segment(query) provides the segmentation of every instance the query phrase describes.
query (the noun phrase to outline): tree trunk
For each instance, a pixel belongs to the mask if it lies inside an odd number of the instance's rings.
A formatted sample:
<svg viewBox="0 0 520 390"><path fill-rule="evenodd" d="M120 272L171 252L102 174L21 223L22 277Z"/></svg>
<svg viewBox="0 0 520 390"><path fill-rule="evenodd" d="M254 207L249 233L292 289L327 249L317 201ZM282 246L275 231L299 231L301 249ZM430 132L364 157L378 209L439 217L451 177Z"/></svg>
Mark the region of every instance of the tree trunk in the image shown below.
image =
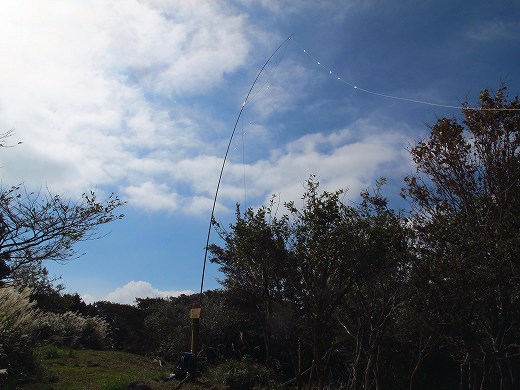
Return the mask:
<svg viewBox="0 0 520 390"><path fill-rule="evenodd" d="M513 390L513 378L511 370L510 363L509 359L507 359L507 355L504 359L499 361L498 366L500 374L500 389L503 390Z"/></svg>
<svg viewBox="0 0 520 390"><path fill-rule="evenodd" d="M355 355L352 364L352 371L348 383L348 388L351 390L356 390L358 386L357 387L358 377L358 373L360 362L363 338L363 328L359 325L356 336L356 340Z"/></svg>
<svg viewBox="0 0 520 390"><path fill-rule="evenodd" d="M297 352L295 352L293 347L289 348L289 353L291 357L292 362L294 369L295 376L294 381L296 381L297 390L301 390L303 387L301 379L301 367L299 359L299 353L300 355L299 346L299 338L298 341L298 347Z"/></svg>
<svg viewBox="0 0 520 390"><path fill-rule="evenodd" d="M481 379L480 390L484 390L486 389L486 385L488 372L488 354L486 353L484 353L484 357L482 361L483 367L482 377Z"/></svg>
<svg viewBox="0 0 520 390"><path fill-rule="evenodd" d="M272 300L271 295L269 289L268 280L269 280L266 268L265 262L262 262L262 271L263 291L265 306L265 318L264 329L263 329L266 354L265 362L268 367L270 364L271 357L270 355L271 351L270 344L271 346L272 333L271 328L273 320Z"/></svg>
<svg viewBox="0 0 520 390"><path fill-rule="evenodd" d="M409 389L409 390L413 390L415 382L415 378L419 369L420 366L428 354L426 352L429 348L431 344L432 336L430 335L424 345L420 348L418 358L413 370L410 376Z"/></svg>
<svg viewBox="0 0 520 390"><path fill-rule="evenodd" d="M467 382L467 376L466 371L467 373L467 368L468 354L466 353L465 359L460 365L460 375L459 386L459 390L466 390L468 389Z"/></svg>
<svg viewBox="0 0 520 390"><path fill-rule="evenodd" d="M378 345L377 351L375 364L373 370L373 375L374 377L376 390L380 390L379 372L380 356L380 348Z"/></svg>
<svg viewBox="0 0 520 390"><path fill-rule="evenodd" d="M313 355L310 372L308 384L308 389L312 389L317 362L317 352L318 354L317 348L318 350L317 343L317 337L316 320L313 321L312 334L312 345Z"/></svg>
<svg viewBox="0 0 520 390"><path fill-rule="evenodd" d="M409 386L409 390L413 390L415 382L415 377L418 371L419 367L422 362L422 358L421 360L418 360L410 376Z"/></svg>
<svg viewBox="0 0 520 390"><path fill-rule="evenodd" d="M468 389L470 390L474 390L476 387L476 373L475 366L472 359L470 357L468 368Z"/></svg>
<svg viewBox="0 0 520 390"><path fill-rule="evenodd" d="M369 390L371 387L371 376L372 370L374 363L374 358L373 353L370 353L368 357L367 363L364 374L364 382L363 389L365 390Z"/></svg>

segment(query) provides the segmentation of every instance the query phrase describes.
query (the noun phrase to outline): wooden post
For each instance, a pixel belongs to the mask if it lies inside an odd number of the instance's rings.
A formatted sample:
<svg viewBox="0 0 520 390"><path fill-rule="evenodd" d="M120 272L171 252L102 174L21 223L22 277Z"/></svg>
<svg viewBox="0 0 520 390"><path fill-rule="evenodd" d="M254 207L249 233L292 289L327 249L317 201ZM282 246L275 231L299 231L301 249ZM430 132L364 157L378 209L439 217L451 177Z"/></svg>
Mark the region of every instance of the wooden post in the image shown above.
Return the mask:
<svg viewBox="0 0 520 390"><path fill-rule="evenodd" d="M198 352L199 342L199 324L201 312L201 308L197 308L192 308L190 311L190 318L192 322L192 326L191 347L191 352L195 357Z"/></svg>

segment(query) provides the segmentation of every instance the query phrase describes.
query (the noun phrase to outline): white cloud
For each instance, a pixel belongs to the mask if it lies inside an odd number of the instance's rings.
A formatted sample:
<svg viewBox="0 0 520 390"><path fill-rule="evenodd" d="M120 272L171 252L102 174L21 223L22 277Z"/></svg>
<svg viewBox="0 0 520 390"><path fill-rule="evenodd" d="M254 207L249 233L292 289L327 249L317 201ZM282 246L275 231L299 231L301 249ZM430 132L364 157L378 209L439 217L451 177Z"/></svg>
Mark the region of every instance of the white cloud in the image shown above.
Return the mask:
<svg viewBox="0 0 520 390"><path fill-rule="evenodd" d="M2 2L0 6L0 56L8 60L0 61L0 129L16 129L16 141L23 140L22 145L0 156L4 181L39 186L44 182L57 192L82 192L87 188L117 183L131 192L143 182L154 180L177 160L202 147L198 135L200 122L193 121L195 114L181 105L166 107L157 104L157 99L170 99L182 92L183 96L208 90L220 82L226 73L232 72L244 63L249 48L243 14L233 14L223 5L211 1L166 3L169 7L161 9L156 2L108 1L86 2L80 1L56 2L50 1ZM156 188L163 194L164 188L162 181Z"/></svg>
<svg viewBox="0 0 520 390"><path fill-rule="evenodd" d="M92 304L97 301L99 301L93 295L86 293L82 294L80 294L82 300L87 304Z"/></svg>
<svg viewBox="0 0 520 390"><path fill-rule="evenodd" d="M309 81L306 74L307 70L306 68L292 60L284 57L282 50L277 57L273 58L268 66L260 76L250 96L246 106L246 110L251 110L261 118L265 118L275 113L285 112L291 110L306 97L305 89L309 87L308 83L315 80ZM283 66L279 65L283 60Z"/></svg>
<svg viewBox="0 0 520 390"><path fill-rule="evenodd" d="M280 195L283 201L296 200L300 198L303 191L303 183L312 174L318 176L323 190L349 189L349 198L356 199L361 190L374 184L376 179L382 176L390 178L402 174L403 168L407 168L410 163L406 148L406 127L396 129L397 124L384 123L384 129L367 120L359 120L346 128L326 134L316 133L304 135L283 147L273 151L270 159L260 160L246 166L246 186L244 190L244 165L237 163L227 163L224 184L220 187L219 197L221 201L242 201L245 190L250 201L254 202L253 206L258 206L256 202L265 203L272 194Z"/></svg>
<svg viewBox="0 0 520 390"><path fill-rule="evenodd" d="M107 294L105 300L117 303L128 304L134 304L136 298L154 298L161 297L159 298L175 297L183 294L188 295L194 292L190 290L176 291L164 291L154 288L149 282L143 281L132 281L121 287L120 287ZM84 294L82 299L88 298L88 294Z"/></svg>
<svg viewBox="0 0 520 390"><path fill-rule="evenodd" d="M158 49L151 52L154 56L149 59L150 63L144 65L145 69L153 64L153 69L147 69L144 79L157 91L168 94L183 92L193 93L203 91L219 82L225 73L233 70L245 60L250 45L243 34L245 15L235 14L225 8L224 4L206 0L195 3L191 2L149 2L161 16L162 28L147 31L151 37L144 40L144 55L148 54L149 48L148 41L163 42ZM132 49L135 57L144 58ZM143 68L140 60L135 62Z"/></svg>
<svg viewBox="0 0 520 390"><path fill-rule="evenodd" d="M148 181L136 186L130 186L125 189L125 195L131 205L151 210L164 210L175 211L178 207L178 196L168 188L168 186L164 184L158 184Z"/></svg>

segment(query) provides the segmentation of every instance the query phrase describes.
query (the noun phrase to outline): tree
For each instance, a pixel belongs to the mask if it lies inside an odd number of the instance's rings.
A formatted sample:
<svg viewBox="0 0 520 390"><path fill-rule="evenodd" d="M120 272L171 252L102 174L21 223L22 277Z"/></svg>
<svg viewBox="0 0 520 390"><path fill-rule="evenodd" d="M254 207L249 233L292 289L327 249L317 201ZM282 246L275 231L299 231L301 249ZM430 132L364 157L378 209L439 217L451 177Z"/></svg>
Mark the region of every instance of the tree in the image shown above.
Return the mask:
<svg viewBox="0 0 520 390"><path fill-rule="evenodd" d="M286 217L278 219L273 213L274 198L269 207L262 207L255 212L251 207L242 216L238 204L236 210L236 222L228 231L216 223L217 231L226 244L225 249L213 244L209 248L214 257L210 261L220 265L219 269L227 278L221 282L229 292L242 299L248 298L247 304L254 307L262 316L260 320L263 331L265 359L268 363L271 359L272 329L274 318L275 305L283 301L285 282L287 252L285 247L288 237L288 221Z"/></svg>
<svg viewBox="0 0 520 390"><path fill-rule="evenodd" d="M340 361L348 362L348 367L343 367L347 388L382 389L385 359L391 360L389 354L388 340L402 306L406 303L408 274L410 262L409 231L402 216L388 208L387 201L380 193L385 179L377 180L375 192L362 191L360 203L345 204L342 199L344 191L318 193L319 183L312 177L307 183L303 207L298 210L293 202L288 205L293 226L289 248L293 272L288 279L296 306L302 309L300 319L310 331L312 362L309 381L311 386L316 379L319 388L325 386L333 364L341 366Z"/></svg>
<svg viewBox="0 0 520 390"><path fill-rule="evenodd" d="M2 266L5 270L2 276L3 282L16 280L28 285L35 272L41 277L42 263L47 260L64 261L73 258L77 253L73 246L78 242L97 238L96 230L99 226L124 217L113 213L116 209L124 204L117 196L112 195L104 201L98 201L95 192L84 193L78 201L69 200L59 195L54 195L49 191L36 193L30 192L20 186L16 186L6 189L0 189L0 257Z"/></svg>
<svg viewBox="0 0 520 390"><path fill-rule="evenodd" d="M359 265L358 249L360 237L355 227L357 221L355 209L344 204L341 199L344 191L340 190L333 192L319 192L319 182L312 176L306 183L306 190L303 196L303 206L299 209L293 201L287 204L292 225L289 247L292 272L289 279L290 291L290 298L299 310L298 318L308 330L312 360L308 383L311 388L316 382L319 388L324 387L331 354L335 347L336 316L342 301L355 284L354 276Z"/></svg>
<svg viewBox="0 0 520 390"><path fill-rule="evenodd" d="M383 389L383 374L389 372L389 363L398 357L391 355L394 339L393 335L396 325L409 296L408 279L408 272L411 261L411 253L409 249L410 232L402 215L388 208L387 201L381 194L381 189L386 180L380 179L373 194L366 190L361 193L361 203L352 209L352 229L359 239L354 254L356 267L350 271L354 282L352 290L344 297L338 316L338 320L347 336L345 343L352 352L350 356L351 368L348 384L349 389ZM403 359L402 355L397 359Z"/></svg>
<svg viewBox="0 0 520 390"><path fill-rule="evenodd" d="M351 369L361 372L361 380L353 379L350 388L378 386L379 375L378 366L384 338L404 295L405 274L409 260L406 236L402 217L388 209L386 201L379 193L384 181L379 182L375 196L363 191L361 205L348 205L343 202L344 191L320 192L318 180L312 176L305 184L305 191L300 208L293 201L286 204L287 214L277 219L272 213L273 205L256 210L248 209L242 217L237 207L237 222L227 231L219 226L219 232L225 243L224 249L212 244L210 249L226 278L222 282L228 291L238 296L263 316L263 326L267 352L270 339L281 340L292 360L296 384L301 389L305 376L310 387L316 385L321 388L325 385L337 351L355 345L356 352L345 356L351 363ZM353 335L354 341L347 340Z"/></svg>
<svg viewBox="0 0 520 390"><path fill-rule="evenodd" d="M16 281L19 284L42 289L51 289L56 279L49 276L43 264L45 260L66 261L78 254L74 249L74 244L99 237L95 232L99 226L122 218L123 214L115 214L115 210L125 203L113 194L100 202L93 191L84 194L76 201L68 199L61 195L53 194L50 190L30 192L22 185L0 188L0 284ZM4 142L14 133L9 131L0 135L0 147L12 147Z"/></svg>
<svg viewBox="0 0 520 390"><path fill-rule="evenodd" d="M406 186L401 194L412 201L412 222L417 234L417 249L418 259L414 270L429 291L431 301L426 310L444 309L438 321L446 340L460 363L460 389L487 388L495 376L499 378L501 389L512 389L520 378L514 375L514 366L518 366L518 327L520 323L520 188L520 102L518 97L508 100L506 87L502 87L493 95L488 89L481 92L477 110L464 103L462 108L463 120L440 118L430 129L429 138L416 144L410 151L417 168L416 173L405 178Z"/></svg>
<svg viewBox="0 0 520 390"><path fill-rule="evenodd" d="M302 386L300 373L301 343L305 349L310 344L311 367L308 371L310 383L318 382L323 385L334 336L330 330L334 315L342 299L353 283L349 278L351 235L347 225L350 220L346 219L344 213L351 210L340 202L341 192L318 194L319 182L312 176L306 183L303 208L299 209L293 202L286 204L288 214L278 218L273 214L273 203L256 211L248 209L243 217L237 207L237 222L231 225L229 232L219 227L219 232L226 244L224 249L214 244L210 248L214 262L220 265L220 270L227 278L221 283L229 290L249 299L263 315L264 338L268 354L273 326L281 333L280 337L289 349L292 358L298 386Z"/></svg>

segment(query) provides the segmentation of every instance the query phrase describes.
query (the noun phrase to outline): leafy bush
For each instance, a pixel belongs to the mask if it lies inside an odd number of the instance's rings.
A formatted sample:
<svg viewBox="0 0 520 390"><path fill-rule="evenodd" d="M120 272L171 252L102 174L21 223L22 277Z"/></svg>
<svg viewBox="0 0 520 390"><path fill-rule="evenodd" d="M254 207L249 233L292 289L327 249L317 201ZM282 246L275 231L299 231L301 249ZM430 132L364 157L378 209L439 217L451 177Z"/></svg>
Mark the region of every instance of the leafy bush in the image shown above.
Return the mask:
<svg viewBox="0 0 520 390"><path fill-rule="evenodd" d="M0 385L13 386L17 382L27 377L35 367L35 362L32 354L36 340L34 336L41 314L35 307L35 303L30 301L30 289L24 289L20 291L11 287L2 287L0 290L0 369L7 369L7 379L3 378L5 383L0 382Z"/></svg>
<svg viewBox="0 0 520 390"><path fill-rule="evenodd" d="M53 342L60 345L77 348L82 347L96 349L103 349L106 345L108 341L108 323L102 318L97 316L93 317L83 316L77 313L67 312L62 314L50 313L44 313L41 317L39 327L40 333L42 338Z"/></svg>
<svg viewBox="0 0 520 390"><path fill-rule="evenodd" d="M57 359L65 355L65 351L53 345L50 345L45 347L41 348L38 354L39 356L40 354L43 359Z"/></svg>
<svg viewBox="0 0 520 390"><path fill-rule="evenodd" d="M174 361L178 358L180 352L188 350L190 341L189 336L191 333L190 324L187 315L190 305L190 297L183 296L175 298L154 300L147 309L148 314L144 322L147 341L151 352L156 355L167 360Z"/></svg>
<svg viewBox="0 0 520 390"><path fill-rule="evenodd" d="M256 386L266 386L273 378L273 374L271 370L255 362L250 357L246 356L241 360L229 360L219 365L212 370L212 377L214 381L224 384L230 389L235 390L245 390L252 389Z"/></svg>
<svg viewBox="0 0 520 390"><path fill-rule="evenodd" d="M111 331L110 335L112 347L117 350L136 353L143 355L153 352L150 348L144 329L144 319L146 315L145 311L139 308L134 306L109 302L104 301L97 302L90 308L93 314L103 317L108 323ZM155 338L160 336L154 333Z"/></svg>

